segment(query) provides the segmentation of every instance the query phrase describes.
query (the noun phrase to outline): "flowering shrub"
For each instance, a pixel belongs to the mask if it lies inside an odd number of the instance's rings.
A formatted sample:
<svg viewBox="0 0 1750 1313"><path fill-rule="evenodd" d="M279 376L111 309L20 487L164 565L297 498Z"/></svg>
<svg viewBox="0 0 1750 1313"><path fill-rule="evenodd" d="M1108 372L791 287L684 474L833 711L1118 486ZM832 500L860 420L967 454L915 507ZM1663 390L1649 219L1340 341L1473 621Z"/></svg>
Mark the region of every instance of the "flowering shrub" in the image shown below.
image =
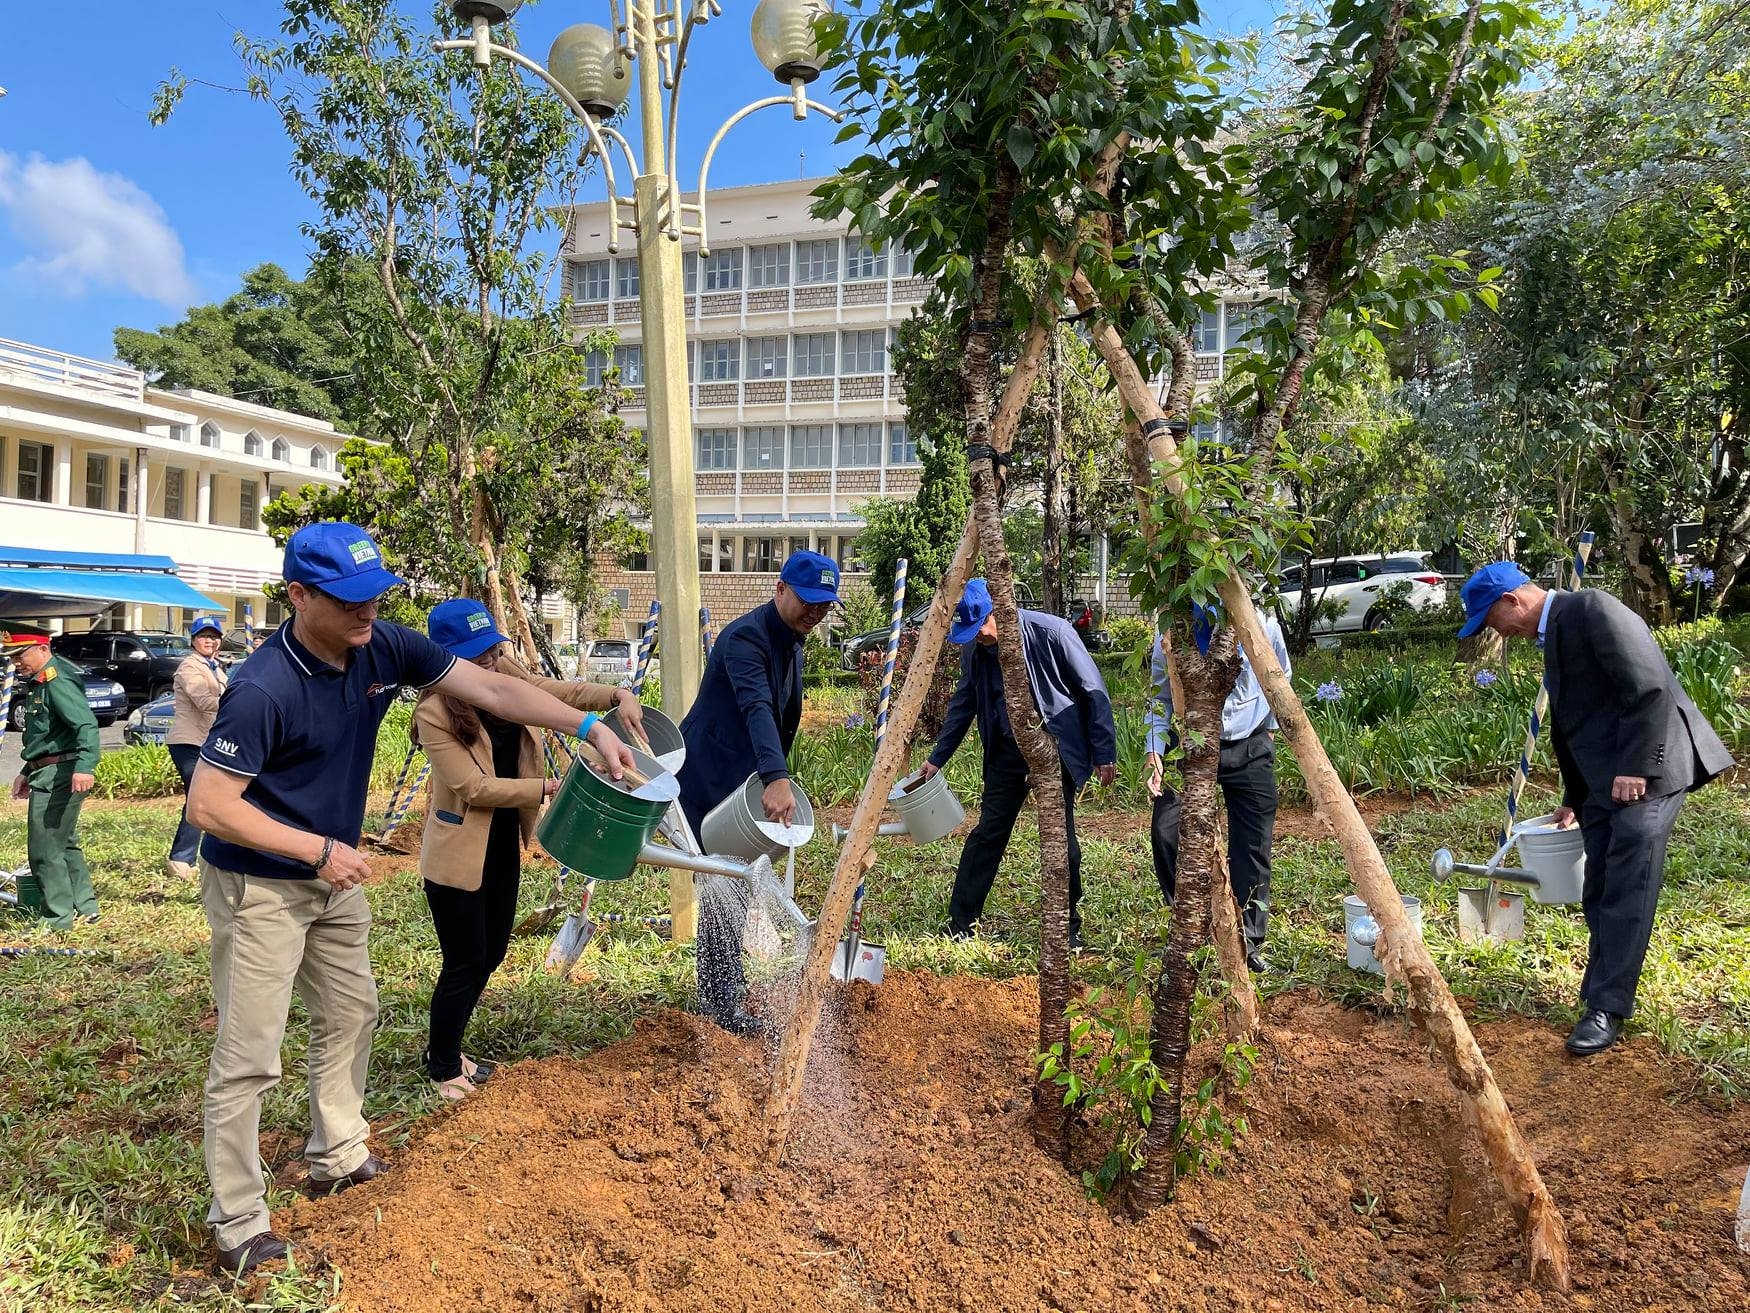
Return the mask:
<svg viewBox="0 0 1750 1313"><path fill-rule="evenodd" d="M1319 685L1315 692L1315 696L1320 702L1333 703L1341 699L1344 692L1342 685L1335 681L1328 681Z"/></svg>

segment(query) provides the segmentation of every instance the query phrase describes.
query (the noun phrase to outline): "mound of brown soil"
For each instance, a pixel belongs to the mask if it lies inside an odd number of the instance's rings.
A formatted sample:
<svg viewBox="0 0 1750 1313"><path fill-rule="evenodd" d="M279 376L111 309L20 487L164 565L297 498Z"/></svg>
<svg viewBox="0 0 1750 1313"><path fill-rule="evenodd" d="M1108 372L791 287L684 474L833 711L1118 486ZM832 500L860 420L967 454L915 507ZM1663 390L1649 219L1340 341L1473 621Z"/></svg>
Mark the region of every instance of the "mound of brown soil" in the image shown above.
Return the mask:
<svg viewBox="0 0 1750 1313"><path fill-rule="evenodd" d="M1750 1110L1718 1113L1673 1092L1686 1073L1639 1040L1584 1064L1567 1059L1549 1027L1517 1020L1481 1026L1480 1036L1571 1228L1576 1293L1563 1297L1525 1289L1519 1235L1465 1128L1450 1088L1400 1023L1294 996L1275 1000L1248 1104L1252 1130L1227 1175L1194 1178L1175 1201L1141 1224L1112 1217L1030 1144L1026 1077L1036 1029L1034 984L892 973L879 991L858 986L810 1067L805 1108L784 1166L769 1174L758 1165L762 1053L691 1016L669 1012L642 1023L633 1039L588 1057L517 1064L452 1113L435 1118L380 1182L294 1210L293 1237L340 1269L344 1307L358 1311L711 1309L1072 1310L1703 1309L1750 1309L1750 1270L1731 1241L1737 1187L1750 1154Z"/></svg>

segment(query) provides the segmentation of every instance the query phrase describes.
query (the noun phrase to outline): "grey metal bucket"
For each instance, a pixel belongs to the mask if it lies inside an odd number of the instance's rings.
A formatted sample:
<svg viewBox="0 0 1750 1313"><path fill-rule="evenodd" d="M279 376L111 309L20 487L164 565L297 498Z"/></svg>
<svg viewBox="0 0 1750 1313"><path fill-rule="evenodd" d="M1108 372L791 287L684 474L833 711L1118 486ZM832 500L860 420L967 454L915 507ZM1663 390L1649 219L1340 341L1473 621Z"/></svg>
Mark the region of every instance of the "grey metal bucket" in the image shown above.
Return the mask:
<svg viewBox="0 0 1750 1313"><path fill-rule="evenodd" d="M1541 904L1575 904L1581 902L1584 882L1585 852L1582 831L1577 827L1562 829L1554 826L1552 814L1519 821L1513 828L1513 836L1525 867L1538 877L1538 882L1529 889L1532 899Z"/></svg>
<svg viewBox="0 0 1750 1313"><path fill-rule="evenodd" d="M1382 931L1362 898L1355 894L1344 897L1345 937L1347 948L1347 963L1350 968L1383 976L1386 972L1373 951ZM1422 908L1419 898L1401 894L1404 910L1417 937L1422 936Z"/></svg>
<svg viewBox="0 0 1750 1313"><path fill-rule="evenodd" d="M815 826L814 809L799 785L791 780L797 804L794 823L786 827L766 819L761 801L764 785L756 773L703 817L698 838L706 853L730 856L752 861L761 856L777 859L790 849L803 846L813 837Z"/></svg>
<svg viewBox="0 0 1750 1313"><path fill-rule="evenodd" d="M898 781L888 797L913 841L920 845L932 843L952 833L965 819L964 809L947 784L944 772L939 771L927 780L920 782L920 771Z"/></svg>
<svg viewBox="0 0 1750 1313"><path fill-rule="evenodd" d="M671 774L678 774L686 758L686 745L678 727L658 709L646 705L641 713L644 734L650 745L650 755ZM625 729L617 708L602 718L614 733L630 746L642 750Z"/></svg>

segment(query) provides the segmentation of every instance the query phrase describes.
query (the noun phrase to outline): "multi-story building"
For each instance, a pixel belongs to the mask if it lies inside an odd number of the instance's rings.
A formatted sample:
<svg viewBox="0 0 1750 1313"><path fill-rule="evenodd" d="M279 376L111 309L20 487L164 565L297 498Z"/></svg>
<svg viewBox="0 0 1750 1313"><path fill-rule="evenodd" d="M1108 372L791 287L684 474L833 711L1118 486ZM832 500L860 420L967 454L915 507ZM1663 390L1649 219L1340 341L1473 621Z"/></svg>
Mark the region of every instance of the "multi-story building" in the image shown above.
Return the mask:
<svg viewBox="0 0 1750 1313"><path fill-rule="evenodd" d="M876 248L841 221L821 221L808 212L819 178L713 190L709 208L711 253L701 261L694 238L684 242L685 299L702 596L715 624L737 617L772 595L777 571L787 553L807 546L838 558L850 584L859 576L855 540L864 523L858 508L875 497L913 498L919 485L917 452L890 360L894 330L928 297L929 281L913 275L909 254ZM612 328L620 344L589 359L593 382L613 367L633 397L623 416L631 428L644 424L639 264L629 240L610 256L606 204L575 207L567 256L573 323L581 330ZM1238 342L1255 319L1256 301L1243 297L1205 314L1195 333L1200 386L1211 387L1220 379L1224 352ZM628 634L641 622L654 591L654 576L636 560L604 563L604 581L617 602ZM1087 595L1103 591L1088 580Z"/></svg>
<svg viewBox="0 0 1750 1313"><path fill-rule="evenodd" d="M278 578L283 554L261 526L261 509L277 494L309 484L339 485L336 456L346 437L324 421L199 391L155 389L138 370L0 339L0 555L48 550L92 556L157 556L174 560L177 576L242 624L247 609L257 626L278 624L281 609L264 595L265 586ZM184 628L199 608L152 606L120 603L96 622L127 628ZM90 620L66 621L68 628L83 628Z"/></svg>

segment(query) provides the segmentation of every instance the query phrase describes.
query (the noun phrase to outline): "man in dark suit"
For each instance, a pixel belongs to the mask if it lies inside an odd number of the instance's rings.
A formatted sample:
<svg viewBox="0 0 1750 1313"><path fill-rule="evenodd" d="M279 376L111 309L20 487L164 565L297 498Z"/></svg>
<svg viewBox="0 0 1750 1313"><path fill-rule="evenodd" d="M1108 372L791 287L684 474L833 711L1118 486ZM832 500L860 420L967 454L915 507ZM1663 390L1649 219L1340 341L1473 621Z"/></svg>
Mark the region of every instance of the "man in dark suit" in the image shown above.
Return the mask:
<svg viewBox="0 0 1750 1313"><path fill-rule="evenodd" d="M958 939L972 936L1029 788L1029 768L1010 726L997 650L998 639L993 604L984 579L970 580L956 609L950 640L962 646L962 675L946 710L943 728L923 771L925 779L945 767L976 719L985 754L980 818L964 846L950 903L948 933ZM1038 611L1019 610L1022 647L1035 704L1057 746L1062 766L1070 873L1070 945L1080 949L1081 850L1074 829L1074 797L1093 773L1109 788L1116 775L1116 734L1110 699L1102 678L1073 627L1065 620Z"/></svg>
<svg viewBox="0 0 1750 1313"><path fill-rule="evenodd" d="M1550 736L1563 781L1563 804L1554 812L1558 823L1583 829L1586 857L1582 904L1590 935L1589 958L1581 989L1585 1010L1565 1045L1579 1057L1598 1053L1614 1044L1632 1010L1660 891L1667 843L1685 794L1701 787L1733 763L1723 743L1679 685L1646 624L1614 597L1597 589L1553 594L1534 584L1512 562L1497 562L1476 571L1461 590L1467 616L1461 639L1486 625L1501 635L1535 639L1544 652L1545 683L1550 695Z"/></svg>
<svg viewBox="0 0 1750 1313"><path fill-rule="evenodd" d="M750 773L757 773L764 785L761 802L766 818L783 826L792 823L797 808L786 762L801 716L803 649L807 634L822 621L838 597L839 567L831 558L811 551L797 551L782 566L773 599L724 627L712 649L697 698L679 726L686 745L686 760L679 777L679 802L696 837L707 812L742 787ZM760 1034L767 1024L742 1008L745 979L740 960L749 893L744 883L731 880L719 895L701 900L697 950L697 969L701 1011L736 1034Z"/></svg>

